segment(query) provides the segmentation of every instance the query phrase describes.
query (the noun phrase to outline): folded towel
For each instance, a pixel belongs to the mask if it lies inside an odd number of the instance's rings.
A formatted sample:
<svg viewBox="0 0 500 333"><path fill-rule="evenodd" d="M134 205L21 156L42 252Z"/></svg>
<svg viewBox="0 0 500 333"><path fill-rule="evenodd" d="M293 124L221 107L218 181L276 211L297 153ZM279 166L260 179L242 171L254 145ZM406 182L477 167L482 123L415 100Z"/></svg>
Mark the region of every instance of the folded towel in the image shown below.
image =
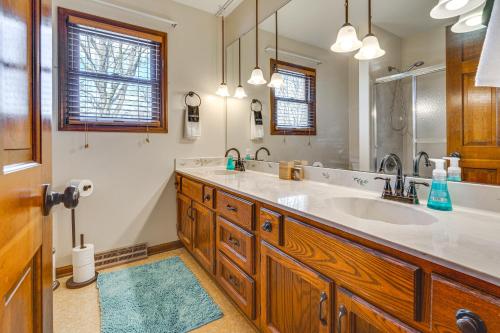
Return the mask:
<svg viewBox="0 0 500 333"><path fill-rule="evenodd" d="M262 112L260 111L251 111L250 130L250 136L251 140L256 140L264 138L264 130Z"/></svg>
<svg viewBox="0 0 500 333"><path fill-rule="evenodd" d="M185 112L185 120L184 137L188 139L195 139L201 136L201 123L200 119L199 106L193 106L187 105Z"/></svg>
<svg viewBox="0 0 500 333"><path fill-rule="evenodd" d="M500 44L497 37L500 36L500 1L496 1L493 5L492 11L480 60L476 77L476 86L496 87L500 87Z"/></svg>

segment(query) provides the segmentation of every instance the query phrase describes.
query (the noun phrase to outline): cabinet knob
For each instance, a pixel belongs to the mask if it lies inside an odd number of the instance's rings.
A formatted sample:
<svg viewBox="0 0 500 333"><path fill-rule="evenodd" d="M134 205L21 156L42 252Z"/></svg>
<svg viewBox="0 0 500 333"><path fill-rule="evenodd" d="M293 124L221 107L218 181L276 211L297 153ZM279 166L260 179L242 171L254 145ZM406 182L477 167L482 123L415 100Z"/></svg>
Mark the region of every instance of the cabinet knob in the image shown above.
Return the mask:
<svg viewBox="0 0 500 333"><path fill-rule="evenodd" d="M262 230L267 232L271 232L272 230L272 223L268 220L266 220L262 225Z"/></svg>
<svg viewBox="0 0 500 333"><path fill-rule="evenodd" d="M210 201L211 200L211 196L208 194L207 193L204 197L204 201Z"/></svg>
<svg viewBox="0 0 500 333"><path fill-rule="evenodd" d="M488 333L485 325L481 318L476 314L468 310L464 309L459 309L456 314L456 324L461 333Z"/></svg>

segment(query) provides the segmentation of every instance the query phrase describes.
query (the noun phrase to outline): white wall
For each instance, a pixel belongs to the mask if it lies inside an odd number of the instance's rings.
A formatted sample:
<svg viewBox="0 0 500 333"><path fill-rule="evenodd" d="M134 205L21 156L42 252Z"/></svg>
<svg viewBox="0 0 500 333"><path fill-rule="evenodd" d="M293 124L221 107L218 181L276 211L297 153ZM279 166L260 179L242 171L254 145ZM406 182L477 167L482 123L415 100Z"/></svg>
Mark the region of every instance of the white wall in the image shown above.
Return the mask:
<svg viewBox="0 0 500 333"><path fill-rule="evenodd" d="M348 167L349 151L349 144L348 93L348 56L334 54L329 50L323 49L283 37L279 41L279 48L322 61L320 65L291 56L281 54L279 58L285 61L317 69L317 135L309 137L289 135L284 137L280 135L270 135L270 89L266 86L252 86L246 83L255 64L255 30L242 37L242 83L249 97L243 100L228 99L228 146L237 147L243 154L248 147L253 153L260 147L264 146L270 149L272 161L301 159L311 161L322 161L326 166L344 168ZM250 102L253 98L258 98L263 104L263 112L265 136L263 140L250 141ZM265 52L266 47L275 47L275 34L259 29L259 44L260 50L259 63L268 81L270 76L270 59L274 57L274 53ZM237 42L228 48L228 81L232 91L238 84L238 47Z"/></svg>
<svg viewBox="0 0 500 333"><path fill-rule="evenodd" d="M425 62L425 66L428 66L440 64L444 64L446 60L446 32L445 27L438 27L424 32L412 35L402 39L401 48L401 61L402 69L406 69L412 64L420 60Z"/></svg>
<svg viewBox="0 0 500 333"><path fill-rule="evenodd" d="M71 0L54 0L54 28L57 23L57 7L61 6L113 19L168 32L169 134L152 134L150 144L145 144L145 134L119 133L90 133L90 149L83 149L84 134L80 132L59 132L54 125L53 142L53 176L55 189L63 189L70 179L86 178L94 181L95 191L91 197L82 199L77 210L77 234L84 233L88 242L94 243L98 252L142 242L154 245L176 240L176 205L173 175L175 157L220 156L224 153L225 141L225 112L223 100L213 95L219 82L220 64L217 60L220 47L218 21L215 16L166 0L159 1L155 0L115 0L114 3L177 21L179 25L173 30L168 24L96 4L91 1ZM184 96L190 89L197 92L203 97L202 114L203 136L196 143L185 141L182 137L182 127ZM55 244L57 251L57 267L70 264L71 242L71 227L69 211L59 207L54 213L55 233ZM54 47L54 65L57 66L57 48ZM54 124L57 124L57 104L54 110ZM54 43L58 42L56 29L54 29Z"/></svg>

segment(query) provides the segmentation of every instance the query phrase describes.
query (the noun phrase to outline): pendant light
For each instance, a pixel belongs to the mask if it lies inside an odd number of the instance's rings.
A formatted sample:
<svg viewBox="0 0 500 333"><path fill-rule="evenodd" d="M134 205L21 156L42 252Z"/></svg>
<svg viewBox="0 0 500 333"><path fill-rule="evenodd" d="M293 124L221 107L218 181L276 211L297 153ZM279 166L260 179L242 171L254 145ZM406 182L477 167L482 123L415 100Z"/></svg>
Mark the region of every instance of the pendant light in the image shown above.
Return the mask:
<svg viewBox="0 0 500 333"><path fill-rule="evenodd" d="M247 95L241 83L241 38L239 38L238 41L238 51L239 71L239 84L237 88L236 89L234 97L240 99L246 98L248 96Z"/></svg>
<svg viewBox="0 0 500 333"><path fill-rule="evenodd" d="M362 46L362 42L358 39L357 35L356 30L349 22L349 4L348 0L345 0L345 23L339 31L338 33L336 42L332 45L331 50L338 53L344 53L351 52L357 50Z"/></svg>
<svg viewBox="0 0 500 333"><path fill-rule="evenodd" d="M468 13L461 15L458 21L451 27L451 31L455 33L465 33L486 28L482 20L485 3L483 5L472 11Z"/></svg>
<svg viewBox="0 0 500 333"><path fill-rule="evenodd" d="M248 81L249 84L256 85L262 85L267 83L267 82L264 78L263 72L262 71L259 66L259 31L258 10L258 6L259 0L256 0L256 23L255 27L256 31L256 66L252 72L250 79Z"/></svg>
<svg viewBox="0 0 500 333"><path fill-rule="evenodd" d="M435 19L445 19L453 17L462 15L468 13L482 5L487 1L485 0L439 0L438 4L430 11L430 16Z"/></svg>
<svg viewBox="0 0 500 333"><path fill-rule="evenodd" d="M221 41L222 47L222 82L219 86L216 93L219 96L224 97L228 97L230 96L229 92L228 87L225 81L225 31L224 20L224 16L222 16L222 43Z"/></svg>
<svg viewBox="0 0 500 333"><path fill-rule="evenodd" d="M369 31L367 35L364 37L361 48L355 56L356 59L361 60L370 60L378 58L383 56L386 52L380 48L379 42L377 37L372 33L372 8L371 4L372 0L368 0L368 27Z"/></svg>
<svg viewBox="0 0 500 333"><path fill-rule="evenodd" d="M278 19L278 13L276 10L275 15L275 34L276 38L275 43L276 52L275 57L276 63L274 67L273 72L270 83L269 82L268 87L276 89L280 89L284 82L283 76L278 72Z"/></svg>

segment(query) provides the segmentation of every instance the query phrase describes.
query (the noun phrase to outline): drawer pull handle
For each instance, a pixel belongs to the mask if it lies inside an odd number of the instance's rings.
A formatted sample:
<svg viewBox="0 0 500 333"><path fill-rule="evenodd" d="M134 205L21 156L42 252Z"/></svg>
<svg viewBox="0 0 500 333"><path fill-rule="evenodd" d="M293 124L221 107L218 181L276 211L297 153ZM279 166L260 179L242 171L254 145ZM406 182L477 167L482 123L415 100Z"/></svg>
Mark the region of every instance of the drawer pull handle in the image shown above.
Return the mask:
<svg viewBox="0 0 500 333"><path fill-rule="evenodd" d="M204 197L204 201L210 201L211 200L211 196L208 194L207 193Z"/></svg>
<svg viewBox="0 0 500 333"><path fill-rule="evenodd" d="M325 326L327 325L327 320L323 315L323 304L326 302L327 298L328 298L326 293L324 292L322 292L320 296L319 305L319 319L322 325Z"/></svg>
<svg viewBox="0 0 500 333"><path fill-rule="evenodd" d="M232 206L228 204L227 206L226 204L226 209L233 212L237 212L238 211L237 207Z"/></svg>
<svg viewBox="0 0 500 333"><path fill-rule="evenodd" d="M271 232L272 230L272 223L268 220L266 220L262 225L262 230L267 232Z"/></svg>
<svg viewBox="0 0 500 333"><path fill-rule="evenodd" d="M236 247L239 247L240 245L240 244L239 240L236 239L231 236L229 236L228 241L231 244Z"/></svg>
<svg viewBox="0 0 500 333"><path fill-rule="evenodd" d="M339 310L337 322L337 331L338 333L342 333L342 319L346 314L347 316L347 310L344 305L341 305L339 308Z"/></svg>
<svg viewBox="0 0 500 333"><path fill-rule="evenodd" d="M187 214L190 219L193 220L192 211L193 209L191 205L189 208L188 206Z"/></svg>
<svg viewBox="0 0 500 333"><path fill-rule="evenodd" d="M237 288L239 287L239 282L233 275L229 275L229 279L228 277L230 283Z"/></svg>
<svg viewBox="0 0 500 333"><path fill-rule="evenodd" d="M461 333L488 333L485 325L481 318L476 314L468 310L461 309L456 312L456 324Z"/></svg>

